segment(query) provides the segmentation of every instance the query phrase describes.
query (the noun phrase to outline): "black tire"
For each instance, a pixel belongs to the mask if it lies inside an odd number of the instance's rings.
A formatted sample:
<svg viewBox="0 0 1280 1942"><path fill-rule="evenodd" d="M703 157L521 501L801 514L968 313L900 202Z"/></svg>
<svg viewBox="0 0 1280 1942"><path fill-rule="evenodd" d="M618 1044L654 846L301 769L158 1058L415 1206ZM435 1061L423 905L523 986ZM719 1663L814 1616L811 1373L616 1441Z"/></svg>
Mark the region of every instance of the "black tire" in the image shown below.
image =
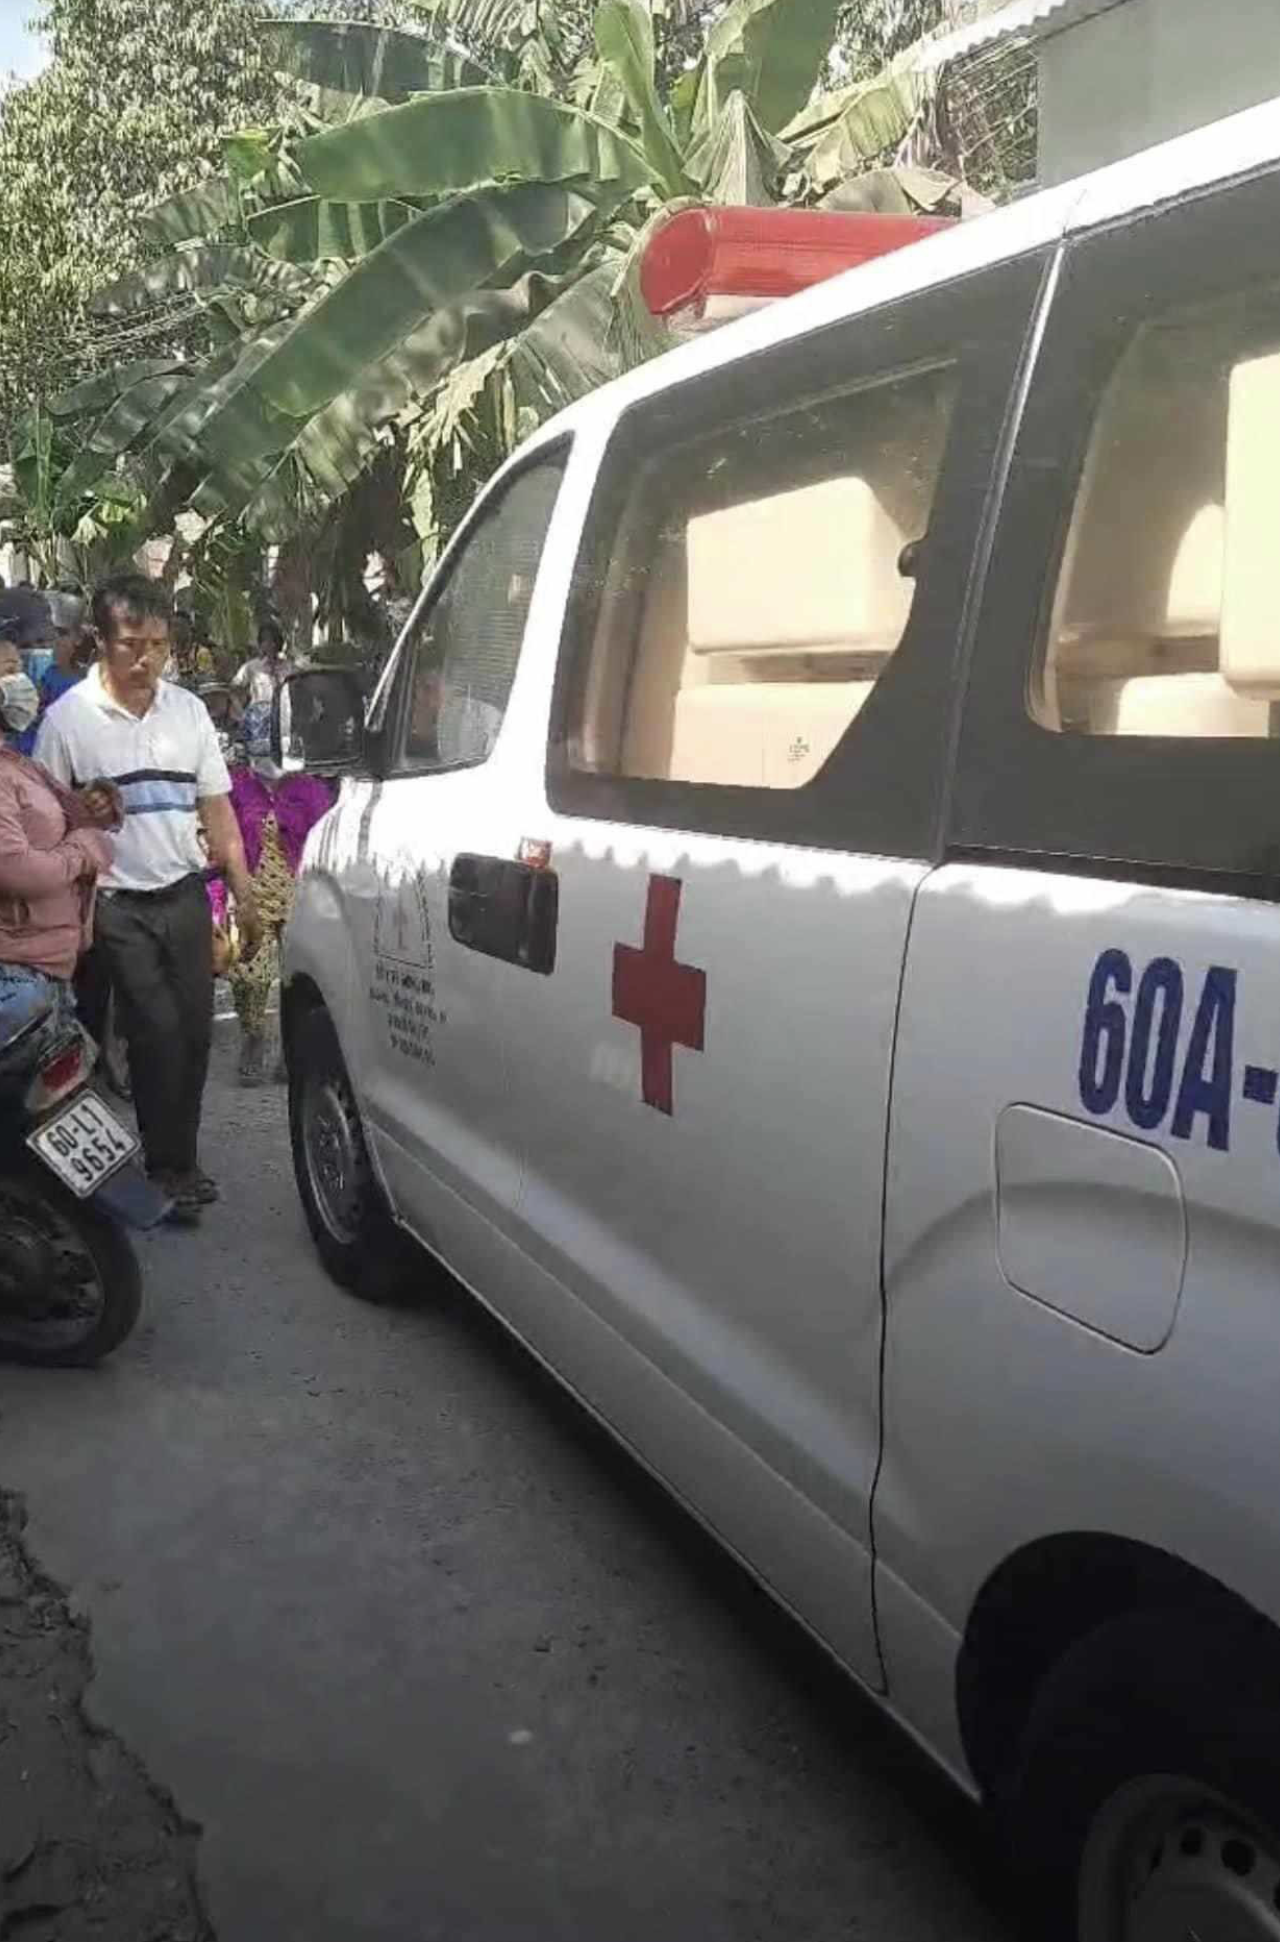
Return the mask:
<svg viewBox="0 0 1280 1942"><path fill-rule="evenodd" d="M83 1317L52 1315L45 1321L0 1310L0 1360L52 1367L88 1367L102 1360L127 1338L138 1320L142 1297L141 1271L131 1241L113 1219L72 1195L41 1165L23 1158L7 1169L0 1195L0 1246L4 1246L6 1212L53 1229L66 1258L88 1277L83 1285L93 1291L85 1301Z"/></svg>
<svg viewBox="0 0 1280 1942"><path fill-rule="evenodd" d="M370 1160L356 1101L332 1021L322 1008L307 1011L291 1033L288 1054L289 1127L296 1183L311 1236L326 1270L340 1286L363 1299L381 1303L403 1297L426 1273L425 1257L396 1225L385 1202Z"/></svg>
<svg viewBox="0 0 1280 1942"><path fill-rule="evenodd" d="M1139 1937L1200 1935L1203 1942L1280 1936L1280 1645L1270 1627L1241 1610L1241 1616L1140 1612L1107 1624L1074 1646L1049 1675L1036 1698L1008 1791L1009 1819L1033 1906L1033 1933L1083 1942L1138 1942Z"/></svg>

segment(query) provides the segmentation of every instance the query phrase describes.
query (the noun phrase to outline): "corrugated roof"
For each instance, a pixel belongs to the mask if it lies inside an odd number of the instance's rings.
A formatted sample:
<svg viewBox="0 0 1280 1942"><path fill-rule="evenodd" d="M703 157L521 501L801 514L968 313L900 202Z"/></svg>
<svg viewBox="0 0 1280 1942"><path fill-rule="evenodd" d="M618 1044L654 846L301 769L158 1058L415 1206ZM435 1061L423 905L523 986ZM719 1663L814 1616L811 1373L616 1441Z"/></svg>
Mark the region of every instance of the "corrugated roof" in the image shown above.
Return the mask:
<svg viewBox="0 0 1280 1942"><path fill-rule="evenodd" d="M1038 38L1067 29L1093 16L1127 3L1127 0L1008 0L1006 4L963 27L938 37L927 52L927 66L935 67L1013 37Z"/></svg>

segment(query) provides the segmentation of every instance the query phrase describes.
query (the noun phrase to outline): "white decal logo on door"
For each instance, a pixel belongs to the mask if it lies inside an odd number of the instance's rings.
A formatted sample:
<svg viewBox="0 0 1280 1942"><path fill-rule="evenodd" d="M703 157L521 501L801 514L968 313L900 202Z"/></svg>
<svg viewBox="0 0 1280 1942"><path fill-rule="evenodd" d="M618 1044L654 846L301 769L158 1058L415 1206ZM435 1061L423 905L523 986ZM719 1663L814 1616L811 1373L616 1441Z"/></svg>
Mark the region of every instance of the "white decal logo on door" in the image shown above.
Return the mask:
<svg viewBox="0 0 1280 1942"><path fill-rule="evenodd" d="M373 926L373 980L368 994L392 1052L428 1068L435 1064L435 1029L447 1021L437 1002L431 916L425 876L409 858L396 859L380 883Z"/></svg>

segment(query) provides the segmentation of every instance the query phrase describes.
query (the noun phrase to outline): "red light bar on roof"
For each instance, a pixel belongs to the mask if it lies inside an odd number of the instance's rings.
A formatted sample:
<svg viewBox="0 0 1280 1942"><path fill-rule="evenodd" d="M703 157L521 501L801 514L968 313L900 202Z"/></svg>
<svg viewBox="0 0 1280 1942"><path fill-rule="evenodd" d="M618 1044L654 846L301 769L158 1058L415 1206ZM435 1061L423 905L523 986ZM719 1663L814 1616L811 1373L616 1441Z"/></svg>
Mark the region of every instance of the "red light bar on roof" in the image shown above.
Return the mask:
<svg viewBox="0 0 1280 1942"><path fill-rule="evenodd" d="M656 317L696 327L796 292L951 225L950 219L862 213L723 207L679 211L653 233L640 265L640 287L647 306Z"/></svg>

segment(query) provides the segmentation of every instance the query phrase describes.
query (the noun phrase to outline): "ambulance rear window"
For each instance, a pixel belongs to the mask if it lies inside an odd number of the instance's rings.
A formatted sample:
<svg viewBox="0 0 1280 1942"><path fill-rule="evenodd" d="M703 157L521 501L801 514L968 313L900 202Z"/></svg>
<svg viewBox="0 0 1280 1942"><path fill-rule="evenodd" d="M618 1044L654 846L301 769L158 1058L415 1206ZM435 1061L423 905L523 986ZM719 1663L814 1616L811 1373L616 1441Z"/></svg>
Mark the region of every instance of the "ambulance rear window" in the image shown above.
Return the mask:
<svg viewBox="0 0 1280 1942"><path fill-rule="evenodd" d="M1280 696L1280 616L1272 508L1280 491L1280 287L1265 286L1155 318L1137 330L1114 372L1092 432L1044 651L1031 687L1031 712L1042 725L1064 734L1229 739L1274 737Z"/></svg>
<svg viewBox="0 0 1280 1942"><path fill-rule="evenodd" d="M616 776L791 790L811 783L855 720L901 642L914 601L918 544L928 529L957 389L953 368L935 365L783 412L751 418L667 450L639 468L618 528L573 735L576 767Z"/></svg>

